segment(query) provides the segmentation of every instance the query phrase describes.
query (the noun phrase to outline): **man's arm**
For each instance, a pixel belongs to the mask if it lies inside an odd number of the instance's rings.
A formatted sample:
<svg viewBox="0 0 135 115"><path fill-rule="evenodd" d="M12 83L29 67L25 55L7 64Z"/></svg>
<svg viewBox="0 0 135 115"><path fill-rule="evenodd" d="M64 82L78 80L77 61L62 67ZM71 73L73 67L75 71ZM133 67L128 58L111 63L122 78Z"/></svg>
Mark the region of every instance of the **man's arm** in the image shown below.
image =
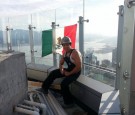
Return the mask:
<svg viewBox="0 0 135 115"><path fill-rule="evenodd" d="M61 60L60 58L59 67L62 75L63 73L64 75L63 63L64 65L64 57L62 56Z"/></svg>

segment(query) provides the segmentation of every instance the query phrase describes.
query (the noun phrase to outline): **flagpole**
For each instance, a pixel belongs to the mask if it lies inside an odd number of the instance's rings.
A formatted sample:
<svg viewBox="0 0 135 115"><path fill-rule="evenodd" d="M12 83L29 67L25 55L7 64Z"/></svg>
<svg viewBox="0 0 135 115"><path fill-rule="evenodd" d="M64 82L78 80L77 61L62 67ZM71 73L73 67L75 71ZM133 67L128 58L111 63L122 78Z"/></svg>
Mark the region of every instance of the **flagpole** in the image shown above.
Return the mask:
<svg viewBox="0 0 135 115"><path fill-rule="evenodd" d="M53 55L53 65L56 66L57 66L57 61L56 56L57 58L55 50L56 41L55 38L55 22L52 22L52 32L53 36L52 34L53 38L53 43L52 47Z"/></svg>
<svg viewBox="0 0 135 115"><path fill-rule="evenodd" d="M55 25L57 24L54 22L52 22L52 32L53 36L52 34L53 40L53 44L52 48L53 54L53 65L57 67L58 65L57 60L56 47L56 33L55 29L56 31L56 26L59 26L59 24Z"/></svg>
<svg viewBox="0 0 135 115"><path fill-rule="evenodd" d="M85 0L83 0L83 18L85 18Z"/></svg>

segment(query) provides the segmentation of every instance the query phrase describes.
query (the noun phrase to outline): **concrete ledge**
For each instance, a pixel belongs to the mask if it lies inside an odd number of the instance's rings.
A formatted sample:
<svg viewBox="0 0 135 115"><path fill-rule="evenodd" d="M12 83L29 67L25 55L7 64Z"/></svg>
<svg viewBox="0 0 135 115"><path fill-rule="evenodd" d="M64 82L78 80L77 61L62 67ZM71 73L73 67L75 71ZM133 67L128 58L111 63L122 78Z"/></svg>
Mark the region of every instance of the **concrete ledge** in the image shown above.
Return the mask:
<svg viewBox="0 0 135 115"><path fill-rule="evenodd" d="M54 71L52 70L59 68L57 67L51 66L40 64L35 64L31 63L27 65L27 75L28 79L30 79L38 81L44 81L47 77L51 71ZM55 80L53 84L60 84L62 79L63 78L59 78Z"/></svg>
<svg viewBox="0 0 135 115"><path fill-rule="evenodd" d="M28 79L31 79L39 81L44 81L47 77L50 72L54 69L57 67L55 67L41 64L37 64L29 63L31 64L27 64L27 75Z"/></svg>
<svg viewBox="0 0 135 115"><path fill-rule="evenodd" d="M118 99L119 92L112 87L100 82L95 80L88 77L82 76L80 76L77 80L77 81L72 84L71 87L71 91L73 96L75 97L88 107L92 109L99 114L108 114L112 113L115 114L117 114L115 113L120 114L120 106L119 97Z"/></svg>
<svg viewBox="0 0 135 115"><path fill-rule="evenodd" d="M88 77L82 75L77 79L78 83L80 83L84 85L89 88L90 92L91 91L96 95L100 95L106 92L108 92L114 90L114 88L110 86L98 81Z"/></svg>

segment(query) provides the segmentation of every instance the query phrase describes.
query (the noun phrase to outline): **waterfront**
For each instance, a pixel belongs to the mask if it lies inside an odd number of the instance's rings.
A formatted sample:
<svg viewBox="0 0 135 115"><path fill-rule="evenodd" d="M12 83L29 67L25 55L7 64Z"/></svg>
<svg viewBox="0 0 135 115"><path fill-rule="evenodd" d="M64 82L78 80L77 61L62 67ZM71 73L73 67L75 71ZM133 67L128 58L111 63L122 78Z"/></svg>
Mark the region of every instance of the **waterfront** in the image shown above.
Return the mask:
<svg viewBox="0 0 135 115"><path fill-rule="evenodd" d="M116 48L117 47L111 46L107 46L106 43L94 42L85 42L84 45L84 50L85 54L87 54L91 53L95 56L96 56L100 63L104 60L110 60L108 61L112 62L112 50ZM35 45L34 48L34 52L35 50L34 54L36 61L36 63L40 63L40 64L42 63L47 65L54 64L51 62L53 59L52 54L49 55L44 57L41 56L42 52L42 45ZM20 44L17 46L12 46L12 50L16 51L25 52L26 60L27 58L26 62L29 63L30 61L31 54L30 52L30 48L29 44ZM6 50L6 47L0 47L0 50ZM76 43L76 49L78 49L78 43Z"/></svg>

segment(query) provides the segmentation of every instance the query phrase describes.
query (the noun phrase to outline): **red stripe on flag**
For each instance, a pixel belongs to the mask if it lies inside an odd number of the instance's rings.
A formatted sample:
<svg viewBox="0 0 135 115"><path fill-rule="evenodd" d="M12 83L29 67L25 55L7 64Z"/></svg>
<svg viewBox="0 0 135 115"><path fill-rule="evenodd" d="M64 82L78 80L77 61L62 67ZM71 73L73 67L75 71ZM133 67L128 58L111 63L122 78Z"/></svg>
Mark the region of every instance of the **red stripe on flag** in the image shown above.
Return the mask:
<svg viewBox="0 0 135 115"><path fill-rule="evenodd" d="M64 36L66 36L70 37L70 38L72 42L72 46L71 44L72 48L75 48L76 38L77 24L73 24L75 25L65 26L64 29ZM65 52L63 51L62 51L63 53Z"/></svg>
<svg viewBox="0 0 135 115"><path fill-rule="evenodd" d="M64 36L67 36L71 38L72 44L72 46L71 44L72 48L75 48L76 38L76 36L77 24L69 26L65 26L64 31Z"/></svg>

